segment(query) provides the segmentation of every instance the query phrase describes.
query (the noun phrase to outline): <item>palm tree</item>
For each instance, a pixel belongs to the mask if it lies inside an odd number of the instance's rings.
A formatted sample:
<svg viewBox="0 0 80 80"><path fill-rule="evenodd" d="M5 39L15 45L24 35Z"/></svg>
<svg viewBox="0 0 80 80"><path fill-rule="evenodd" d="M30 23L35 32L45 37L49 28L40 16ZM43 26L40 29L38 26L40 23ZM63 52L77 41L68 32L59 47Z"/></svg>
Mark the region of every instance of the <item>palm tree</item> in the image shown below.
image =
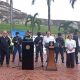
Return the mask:
<svg viewBox="0 0 80 80"><path fill-rule="evenodd" d="M72 6L73 9L74 7L74 2L75 4L76 0L70 0L70 2Z"/></svg>
<svg viewBox="0 0 80 80"><path fill-rule="evenodd" d="M53 1L55 0L47 0L48 10L48 31L51 31L50 26L50 19L51 21L50 14L50 9L51 1L55 2ZM76 0L70 0L70 2L72 6L72 8L74 8L74 4ZM35 0L32 0L32 4L34 4Z"/></svg>
<svg viewBox="0 0 80 80"><path fill-rule="evenodd" d="M47 0L48 10L48 31L51 31L50 26L50 20L51 20L50 16L50 12L51 10L50 9L51 1L55 1L53 0ZM34 4L35 0L32 0L32 4Z"/></svg>
<svg viewBox="0 0 80 80"><path fill-rule="evenodd" d="M68 22L61 23L61 24L58 29L59 33L62 27L63 31L64 29L63 33L65 34L65 38L66 38L66 34L69 33L75 32L73 31L75 30L72 25L74 23L71 21L66 21Z"/></svg>
<svg viewBox="0 0 80 80"><path fill-rule="evenodd" d="M61 23L58 29L60 33L60 29L63 28L65 30L63 31L67 33L70 28L72 28L71 24L74 22L71 21L66 21L68 22Z"/></svg>
<svg viewBox="0 0 80 80"><path fill-rule="evenodd" d="M12 20L13 16L13 0L10 0L10 25L11 29L10 32L12 32L12 28L13 18ZM11 35L12 37L12 34Z"/></svg>
<svg viewBox="0 0 80 80"><path fill-rule="evenodd" d="M30 15L28 15L25 23L25 25L26 27L29 22L30 24L31 29L32 27L32 37L33 35L33 31L35 26L37 25L38 27L38 32L40 29L41 20L36 18L36 17L38 14L39 13L35 13L34 16Z"/></svg>

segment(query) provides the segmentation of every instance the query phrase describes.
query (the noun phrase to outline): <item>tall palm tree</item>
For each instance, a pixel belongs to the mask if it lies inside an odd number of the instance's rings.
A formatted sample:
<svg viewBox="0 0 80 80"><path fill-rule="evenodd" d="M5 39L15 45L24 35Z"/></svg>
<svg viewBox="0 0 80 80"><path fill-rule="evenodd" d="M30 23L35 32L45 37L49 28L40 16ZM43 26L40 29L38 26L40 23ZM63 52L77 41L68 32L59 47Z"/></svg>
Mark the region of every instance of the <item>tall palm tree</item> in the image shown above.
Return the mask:
<svg viewBox="0 0 80 80"><path fill-rule="evenodd" d="M75 32L73 31L75 30L72 25L74 23L71 21L66 21L68 22L61 23L61 24L58 29L60 33L61 27L64 31L62 32L65 34L65 38L66 38L66 34L69 33Z"/></svg>
<svg viewBox="0 0 80 80"><path fill-rule="evenodd" d="M50 26L50 20L51 20L50 16L50 12L51 10L50 9L51 1L55 1L53 0L47 0L48 10L48 31L51 31ZM32 4L34 4L35 0L32 0Z"/></svg>
<svg viewBox="0 0 80 80"><path fill-rule="evenodd" d="M50 26L50 20L51 20L50 16L50 12L51 10L50 9L51 1L55 2L53 1L55 0L45 0L47 1L48 9L48 31L51 31ZM72 6L72 8L74 8L74 4L76 0L70 0L70 2ZM32 0L32 4L34 4L35 0Z"/></svg>
<svg viewBox="0 0 80 80"><path fill-rule="evenodd" d="M26 27L28 23L29 23L32 30L32 37L33 35L33 31L35 26L37 25L38 29L39 32L40 28L41 20L36 18L36 17L38 14L39 13L35 13L34 16L30 15L28 15L25 23Z"/></svg>
<svg viewBox="0 0 80 80"><path fill-rule="evenodd" d="M68 22L61 23L58 29L60 33L60 29L63 28L64 32L68 32L68 29L72 27L72 25L71 27L72 21L66 21Z"/></svg>
<svg viewBox="0 0 80 80"><path fill-rule="evenodd" d="M70 0L70 2L72 6L73 9L74 7L74 3L78 0Z"/></svg>

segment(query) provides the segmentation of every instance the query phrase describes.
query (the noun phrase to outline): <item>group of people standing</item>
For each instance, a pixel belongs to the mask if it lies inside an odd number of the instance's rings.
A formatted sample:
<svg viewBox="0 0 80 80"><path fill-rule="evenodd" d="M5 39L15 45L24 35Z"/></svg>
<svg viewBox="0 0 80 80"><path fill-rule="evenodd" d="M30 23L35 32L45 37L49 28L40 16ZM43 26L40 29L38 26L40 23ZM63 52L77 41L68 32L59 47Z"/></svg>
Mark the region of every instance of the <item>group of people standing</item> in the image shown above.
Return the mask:
<svg viewBox="0 0 80 80"><path fill-rule="evenodd" d="M12 52L13 57L12 57L12 62L14 62L15 61L15 57L18 50L18 53L19 53L19 60L21 62L22 61L22 56L21 55L22 54L22 41L26 39L26 36L27 38L30 38L30 35L28 31L27 34L24 37L23 39L19 36L19 32L16 32L15 35L12 39L9 37L9 35L7 31L4 31L2 32L2 36L0 37L0 66L3 66L4 59L6 55L6 64L8 68L10 63L10 54ZM11 45L12 42L14 45ZM13 49L11 50L11 49ZM10 51L11 51L11 52Z"/></svg>
<svg viewBox="0 0 80 80"><path fill-rule="evenodd" d="M67 38L65 39L62 37L61 32L60 34L59 32L57 37L52 36L50 32L48 32L50 31L46 32L46 35L42 37L41 34L41 32L39 32L38 31L37 36L34 40L35 50L36 48L35 62L38 62L39 52L40 54L42 65L43 68L43 60L44 62L43 53L43 45L46 49L46 53L47 57L46 62L48 61L49 47L49 42L52 41L54 42L55 60L56 64L58 61L58 56L60 52L62 63L64 63L64 53L66 53L66 67L69 68L74 68L74 63L75 61L77 65L79 63L78 60L78 50L79 46L77 32L76 32L72 35L73 34L69 34ZM9 34L6 32L8 31L3 31L2 36L0 38L0 66L3 66L3 63L5 55L6 55L6 62L8 68L10 61L10 47L11 41L9 37L8 38ZM19 56L19 60L21 63L22 59L22 55L21 57L22 49L22 41L23 41L29 38L32 38L29 32L26 32L28 33L24 36L23 40L19 35L19 32L16 32L16 36L12 38L12 41L14 45L13 44L12 51L13 55L12 60L13 63L15 60L15 56L18 50Z"/></svg>
<svg viewBox="0 0 80 80"><path fill-rule="evenodd" d="M54 46L55 56L55 61L57 64L58 58L58 56L60 52L62 63L64 63L64 53L66 53L66 67L69 68L74 68L75 61L77 65L78 63L79 65L78 58L78 53L79 45L77 32L76 32L72 35L73 34L68 34L67 38L65 39L62 37L61 32L60 34L59 32L57 37L52 36L50 32L48 32L50 31L46 32L46 36L42 37L40 35L41 35L40 31L37 35L38 35L35 39L34 41L36 48L36 55L35 62L39 61L38 60L38 58L39 52L40 54L42 65L43 67L43 45L46 49L46 54L47 56L46 63L48 59L49 49L49 42L52 41L54 42Z"/></svg>

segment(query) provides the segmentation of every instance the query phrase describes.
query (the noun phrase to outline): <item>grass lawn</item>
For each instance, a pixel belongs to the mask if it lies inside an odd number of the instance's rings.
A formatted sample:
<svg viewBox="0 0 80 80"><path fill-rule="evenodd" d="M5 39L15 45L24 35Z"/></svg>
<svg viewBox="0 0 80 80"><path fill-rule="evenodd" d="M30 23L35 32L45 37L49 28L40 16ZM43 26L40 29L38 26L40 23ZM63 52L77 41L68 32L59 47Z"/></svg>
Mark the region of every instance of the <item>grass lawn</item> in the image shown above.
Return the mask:
<svg viewBox="0 0 80 80"><path fill-rule="evenodd" d="M26 30L31 30L31 27L29 26L26 27L23 23L23 25L21 24L15 24L17 25L13 25L12 28L12 29L21 30L28 31ZM10 24L0 24L0 32L2 32L4 30L10 31L11 29ZM56 26L51 26L51 32L54 33L58 33L58 27ZM48 31L48 27L43 25L42 24L40 31L40 32L44 32ZM34 33L38 32L38 28L36 26L34 29ZM62 31L61 30L61 32L62 32Z"/></svg>

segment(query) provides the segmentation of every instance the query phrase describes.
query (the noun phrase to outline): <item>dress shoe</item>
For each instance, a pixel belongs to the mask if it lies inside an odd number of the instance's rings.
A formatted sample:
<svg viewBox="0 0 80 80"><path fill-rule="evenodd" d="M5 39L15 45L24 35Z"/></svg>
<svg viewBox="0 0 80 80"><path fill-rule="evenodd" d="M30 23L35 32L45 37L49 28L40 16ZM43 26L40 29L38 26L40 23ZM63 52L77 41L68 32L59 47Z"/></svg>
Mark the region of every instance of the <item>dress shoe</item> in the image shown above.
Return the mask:
<svg viewBox="0 0 80 80"><path fill-rule="evenodd" d="M14 60L11 61L14 62Z"/></svg>
<svg viewBox="0 0 80 80"><path fill-rule="evenodd" d="M9 64L7 64L7 67L9 67Z"/></svg>
<svg viewBox="0 0 80 80"><path fill-rule="evenodd" d="M1 67L4 65L0 64L0 68Z"/></svg>
<svg viewBox="0 0 80 80"><path fill-rule="evenodd" d="M42 66L43 68L43 63Z"/></svg>
<svg viewBox="0 0 80 80"><path fill-rule="evenodd" d="M70 68L70 66L65 66L68 68Z"/></svg>
<svg viewBox="0 0 80 80"><path fill-rule="evenodd" d="M35 62L38 62L38 60L35 60Z"/></svg>
<svg viewBox="0 0 80 80"><path fill-rule="evenodd" d="M19 60L19 62L22 62L22 60Z"/></svg>
<svg viewBox="0 0 80 80"><path fill-rule="evenodd" d="M45 61L48 62L48 60Z"/></svg>
<svg viewBox="0 0 80 80"><path fill-rule="evenodd" d="M76 64L79 64L77 61Z"/></svg>
<svg viewBox="0 0 80 80"><path fill-rule="evenodd" d="M74 68L74 66L71 66L71 68Z"/></svg>
<svg viewBox="0 0 80 80"><path fill-rule="evenodd" d="M64 61L61 62L64 63Z"/></svg>

